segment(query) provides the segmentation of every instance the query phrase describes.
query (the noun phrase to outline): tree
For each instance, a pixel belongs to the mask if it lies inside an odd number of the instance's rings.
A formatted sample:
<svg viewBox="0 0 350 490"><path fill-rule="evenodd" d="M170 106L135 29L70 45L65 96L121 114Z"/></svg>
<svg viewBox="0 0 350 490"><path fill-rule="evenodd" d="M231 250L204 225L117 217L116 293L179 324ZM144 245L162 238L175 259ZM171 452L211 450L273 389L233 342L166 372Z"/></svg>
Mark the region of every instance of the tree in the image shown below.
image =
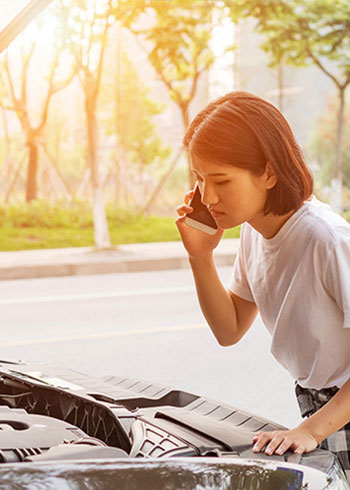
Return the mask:
<svg viewBox="0 0 350 490"><path fill-rule="evenodd" d="M117 135L117 145L119 152L126 156L127 161L133 166L140 178L140 183L146 167L153 165L159 165L170 156L170 148L164 145L157 133L153 118L161 113L164 108L163 104L155 102L149 95L149 90L141 81L138 72L125 52L121 52L119 56L114 80L104 91L103 98L105 103L113 104L112 116L107 119L106 124L108 133ZM140 188L139 193L143 194Z"/></svg>
<svg viewBox="0 0 350 490"><path fill-rule="evenodd" d="M338 97L331 97L327 104L326 109L319 115L310 137L308 154L317 161L320 167L318 177L322 186L329 186L332 178L332 170L333 158L336 136L334 129L336 122L339 102ZM344 184L350 190L350 99L347 97L344 114L344 142L342 150L342 168Z"/></svg>
<svg viewBox="0 0 350 490"><path fill-rule="evenodd" d="M270 55L271 65L275 66L282 62L300 67L311 65L318 67L324 74L332 80L338 91L339 104L336 127L335 150L332 179L332 204L335 210L340 212L342 207L341 201L342 173L342 155L344 124L344 113L345 93L350 83L350 3L346 0L224 0L229 9L234 22L243 17L255 17L258 21L256 29L266 37L261 47Z"/></svg>
<svg viewBox="0 0 350 490"><path fill-rule="evenodd" d="M139 0L135 7L134 14L125 20L125 25L141 38L146 46L151 46L147 50L149 60L161 80L168 90L170 96L179 108L183 124L184 130L189 126L190 121L189 108L197 93L200 77L209 70L214 60L214 56L210 47L212 16L214 3L197 0ZM155 20L150 27L140 28L138 14L144 12ZM193 184L193 177L189 171L190 184ZM217 2L218 6L222 2Z"/></svg>
<svg viewBox="0 0 350 490"><path fill-rule="evenodd" d="M47 123L50 104L54 94L68 86L75 75L74 67L63 80L57 81L57 73L61 67L64 50L62 42L58 41L53 45L47 80L46 93L43 92L41 111L32 110L33 106L29 100L28 89L30 74L30 68L45 20L42 18L36 22L37 30L37 37L31 40L26 35L26 31L22 36L20 46L11 51L6 50L1 61L0 72L0 84L2 88L0 102L0 106L15 113L19 121L25 136L25 141L28 151L28 160L26 184L26 201L29 202L37 197L37 184L39 144L44 138L45 127ZM11 68L19 61L19 74L14 75Z"/></svg>
<svg viewBox="0 0 350 490"><path fill-rule="evenodd" d="M97 111L98 99L100 91L104 60L107 46L109 29L116 19L112 14L113 0L77 0L71 1L67 0L61 18L65 35L69 43L77 65L79 79L84 93L84 103L86 122L87 144L87 165L89 169L92 195L92 200L95 246L100 249L109 248L111 244L102 193L102 189L97 156L98 144L98 124Z"/></svg>

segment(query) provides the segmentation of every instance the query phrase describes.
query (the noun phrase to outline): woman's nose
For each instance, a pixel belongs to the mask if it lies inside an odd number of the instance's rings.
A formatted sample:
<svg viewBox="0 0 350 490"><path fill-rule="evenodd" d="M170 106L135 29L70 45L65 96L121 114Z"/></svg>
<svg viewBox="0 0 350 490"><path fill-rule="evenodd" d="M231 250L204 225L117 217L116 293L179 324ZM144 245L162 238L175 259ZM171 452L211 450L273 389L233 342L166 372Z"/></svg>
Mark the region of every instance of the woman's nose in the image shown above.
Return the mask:
<svg viewBox="0 0 350 490"><path fill-rule="evenodd" d="M205 184L202 188L201 192L202 196L201 200L204 205L209 206L217 203L218 202L218 198L212 186Z"/></svg>

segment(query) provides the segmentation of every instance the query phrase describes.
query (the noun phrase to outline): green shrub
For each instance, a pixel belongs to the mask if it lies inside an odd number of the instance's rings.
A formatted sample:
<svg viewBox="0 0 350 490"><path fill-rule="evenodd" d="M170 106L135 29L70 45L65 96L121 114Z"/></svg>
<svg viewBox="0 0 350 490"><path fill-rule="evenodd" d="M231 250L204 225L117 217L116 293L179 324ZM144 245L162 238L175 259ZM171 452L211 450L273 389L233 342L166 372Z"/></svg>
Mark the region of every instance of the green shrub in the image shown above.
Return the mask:
<svg viewBox="0 0 350 490"><path fill-rule="evenodd" d="M39 200L26 204L0 207L0 223L1 227L0 242L0 250L18 250L90 246L94 246L92 213L90 203L78 201L71 204L65 202L52 204ZM111 241L113 245L136 243L180 240L180 236L175 223L175 217L144 216L123 208L117 208L111 204L107 204L106 209ZM239 227L232 230L225 230L224 238L239 238Z"/></svg>
<svg viewBox="0 0 350 490"><path fill-rule="evenodd" d="M343 217L349 222L350 222L350 209L346 209L342 214Z"/></svg>
<svg viewBox="0 0 350 490"><path fill-rule="evenodd" d="M71 204L64 202L57 202L53 204L47 202L43 200L36 200L26 204L22 204L12 205L5 208L0 208L0 219L3 225L8 225L17 228L70 228L74 227L81 228L86 228L91 227L93 223L91 209L88 203L77 201Z"/></svg>

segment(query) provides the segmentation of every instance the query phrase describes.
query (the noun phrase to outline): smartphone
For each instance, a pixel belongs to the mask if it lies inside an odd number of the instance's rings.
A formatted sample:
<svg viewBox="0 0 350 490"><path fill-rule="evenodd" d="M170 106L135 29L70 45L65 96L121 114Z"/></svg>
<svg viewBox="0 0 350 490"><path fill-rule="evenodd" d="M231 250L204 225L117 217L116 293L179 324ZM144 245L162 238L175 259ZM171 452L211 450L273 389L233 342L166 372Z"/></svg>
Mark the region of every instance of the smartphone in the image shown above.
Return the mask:
<svg viewBox="0 0 350 490"><path fill-rule="evenodd" d="M218 228L216 223L214 219L211 215L207 208L201 201L201 196L200 191L198 185L196 185L194 194L189 204L194 210L185 217L185 223L194 228L209 234L215 234Z"/></svg>

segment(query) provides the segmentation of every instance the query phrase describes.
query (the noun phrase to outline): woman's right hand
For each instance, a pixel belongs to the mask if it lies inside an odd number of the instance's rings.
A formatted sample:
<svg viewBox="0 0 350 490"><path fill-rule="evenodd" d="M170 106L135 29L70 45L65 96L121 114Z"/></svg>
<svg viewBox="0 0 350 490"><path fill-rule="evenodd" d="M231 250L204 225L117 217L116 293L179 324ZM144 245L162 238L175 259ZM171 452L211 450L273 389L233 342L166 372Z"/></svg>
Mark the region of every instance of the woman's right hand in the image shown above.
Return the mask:
<svg viewBox="0 0 350 490"><path fill-rule="evenodd" d="M185 223L185 218L194 210L189 204L194 194L194 190L190 190L185 195L185 199L183 204L177 207L177 213L179 214L179 218L175 222L179 231L184 245L190 257L195 258L202 258L208 256L210 256L221 240L224 230L218 227L218 229L215 234L211 235L193 228Z"/></svg>

